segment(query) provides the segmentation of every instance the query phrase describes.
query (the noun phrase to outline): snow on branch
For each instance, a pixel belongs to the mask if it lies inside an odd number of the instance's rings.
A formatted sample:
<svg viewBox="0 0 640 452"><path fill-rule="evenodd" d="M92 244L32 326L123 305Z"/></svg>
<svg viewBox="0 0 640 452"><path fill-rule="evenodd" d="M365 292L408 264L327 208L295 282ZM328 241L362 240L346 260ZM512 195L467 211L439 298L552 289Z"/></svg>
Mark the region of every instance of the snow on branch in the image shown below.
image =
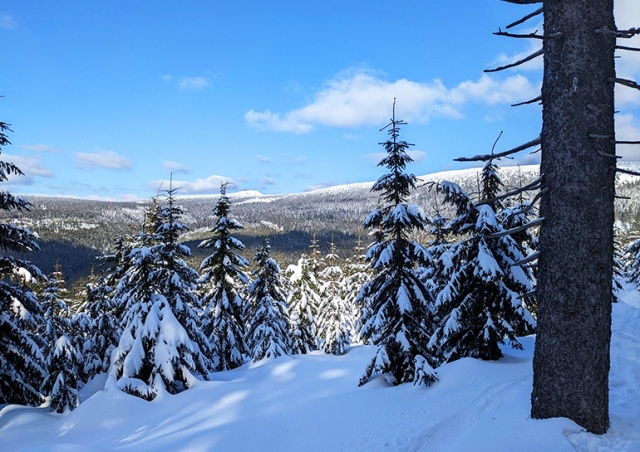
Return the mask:
<svg viewBox="0 0 640 452"><path fill-rule="evenodd" d="M482 72L489 73L496 72L519 66L540 56L543 55L543 48L526 57L515 62L507 65L496 68L490 69L486 69Z"/></svg>
<svg viewBox="0 0 640 452"><path fill-rule="evenodd" d="M543 8L541 7L535 11L512 23L506 26L507 30L521 24L534 17L543 13Z"/></svg>
<svg viewBox="0 0 640 452"><path fill-rule="evenodd" d="M497 154L478 155L471 157L460 157L453 160L455 161L463 162L482 161L487 161L504 157L538 145L541 143L541 138L539 137L535 139L517 147Z"/></svg>

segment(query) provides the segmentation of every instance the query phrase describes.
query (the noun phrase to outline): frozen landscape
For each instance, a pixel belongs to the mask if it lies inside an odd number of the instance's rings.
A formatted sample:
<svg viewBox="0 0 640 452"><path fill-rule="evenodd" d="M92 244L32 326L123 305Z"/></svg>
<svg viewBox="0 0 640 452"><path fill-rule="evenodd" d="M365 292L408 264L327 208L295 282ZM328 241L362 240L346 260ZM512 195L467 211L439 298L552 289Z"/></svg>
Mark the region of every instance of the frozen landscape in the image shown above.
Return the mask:
<svg viewBox="0 0 640 452"><path fill-rule="evenodd" d="M534 337L523 338L524 352L504 348L505 358L495 363L466 358L438 368L440 381L426 389L406 384L393 388L380 377L360 388L357 380L376 349L372 346L355 346L344 356L326 355L320 352L268 360L213 374L212 382L200 382L195 387L177 395L161 394L151 403L126 394L115 388L102 389L105 379L91 382L84 388L82 404L69 414L56 414L47 409L5 404L0 410L0 443L4 451L30 450L53 451L147 450L232 451L595 451L640 451L640 344L638 336L640 321L640 292L626 285L620 303L614 304L611 351L610 402L611 427L606 435L592 435L568 419L534 420L529 418Z"/></svg>

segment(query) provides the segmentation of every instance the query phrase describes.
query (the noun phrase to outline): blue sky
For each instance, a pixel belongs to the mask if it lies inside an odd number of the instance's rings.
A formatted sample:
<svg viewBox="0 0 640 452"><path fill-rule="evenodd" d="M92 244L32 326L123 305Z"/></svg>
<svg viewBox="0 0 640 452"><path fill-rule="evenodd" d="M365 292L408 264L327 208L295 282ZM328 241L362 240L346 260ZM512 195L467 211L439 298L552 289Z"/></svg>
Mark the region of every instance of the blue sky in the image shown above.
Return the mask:
<svg viewBox="0 0 640 452"><path fill-rule="evenodd" d="M535 105L513 108L508 105L538 95L542 63L540 59L514 70L488 75L482 71L533 52L537 43L493 36L493 32L535 9L493 0L452 2L445 0L392 2L375 0L177 1L162 0L90 2L79 0L59 0L55 2L0 0L0 96L0 120L12 124L11 146L4 148L2 158L17 163L27 175L13 179L5 188L20 194L49 194L104 199L143 199L153 195L172 172L181 194L218 193L221 181L228 181L232 190L254 189L267 193L290 193L338 184L376 180L383 172L376 166L386 134L379 131L389 120L394 96L397 100L397 117L407 122L401 137L412 143L415 161L408 170L418 175L463 167L452 158L488 152L501 130L500 151L537 137L540 130L540 107ZM618 138L640 138L640 94L623 86L617 89ZM616 0L618 27L640 25L640 1ZM618 75L638 80L640 73L640 54L625 52L618 62ZM629 147L621 150L626 159L640 159L640 151ZM537 18L518 28L525 33L541 27ZM522 162L535 162L537 155L523 155Z"/></svg>

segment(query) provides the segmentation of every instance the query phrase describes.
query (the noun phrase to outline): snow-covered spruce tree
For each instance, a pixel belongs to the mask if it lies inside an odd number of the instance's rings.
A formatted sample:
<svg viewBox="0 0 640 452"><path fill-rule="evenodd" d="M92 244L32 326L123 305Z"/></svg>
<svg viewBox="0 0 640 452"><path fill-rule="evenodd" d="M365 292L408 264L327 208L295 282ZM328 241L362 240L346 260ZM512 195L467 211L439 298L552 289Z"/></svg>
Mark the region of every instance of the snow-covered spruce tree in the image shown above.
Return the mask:
<svg viewBox="0 0 640 452"><path fill-rule="evenodd" d="M435 277L446 282L437 295L436 304L439 322L429 344L446 361L451 361L464 357L473 357L488 360L496 360L502 357L500 346L507 339L514 348L523 348L516 338L517 332L531 333L535 325L533 317L523 304L522 295L532 290L532 276L530 270L514 265L525 258L514 239L504 231L496 218L496 210L501 210L501 203L496 198L502 185L497 174L497 167L490 160L483 169L481 177L481 199L476 204L454 183L441 183L437 188L456 208L458 216L449 223L448 232L458 236L458 241L450 245L436 263Z"/></svg>
<svg viewBox="0 0 640 452"><path fill-rule="evenodd" d="M143 231L138 240L139 246L130 251L126 270L114 293L115 304L123 306L123 321L124 329L117 346L112 355L110 376L121 390L147 400L152 400L161 392L177 393L189 388L199 378L207 378L212 366L209 358L211 349L208 341L199 328L199 319L195 311L199 304L195 290L197 274L184 260L191 255L189 248L179 243L178 236L188 228L178 221L183 211L174 204L175 189L171 188L166 193L167 203L162 206L158 205L148 211L147 225L155 229Z"/></svg>
<svg viewBox="0 0 640 452"><path fill-rule="evenodd" d="M320 300L318 282L314 264L315 260L303 253L296 265L290 265L285 272L290 281L291 289L287 301L289 308L289 314L293 354L305 354L318 348L317 325L317 317Z"/></svg>
<svg viewBox="0 0 640 452"><path fill-rule="evenodd" d="M44 358L36 333L37 328L43 323L42 310L39 300L26 283L34 279L45 279L40 270L30 262L12 257L10 253L34 251L40 249L35 241L36 236L27 229L3 221L0 225L0 249L3 253L0 257L0 404L11 403L38 405L43 401L39 388L45 376ZM0 210L7 212L28 210L30 205L27 201L16 197L5 191L0 191ZM23 175L22 171L13 163L0 161L0 182L6 182L11 175ZM6 132L10 130L8 124L0 121L0 149L10 144Z"/></svg>
<svg viewBox="0 0 640 452"><path fill-rule="evenodd" d="M371 274L370 267L366 261L366 249L362 244L362 240L358 236L352 257L348 261L346 265L344 291L345 289L345 301L348 311L347 318L349 329L349 334L352 339L352 343L360 341L360 336L362 312L362 306L356 301L359 293L366 283L371 280Z"/></svg>
<svg viewBox="0 0 640 452"><path fill-rule="evenodd" d="M417 205L407 202L411 191L415 186L416 176L405 172L406 165L412 161L406 150L411 146L405 141L399 140L400 125L405 123L395 119L395 107L389 130L390 139L382 143L388 155L377 165L387 167L390 171L379 178L372 188L373 192L380 193L385 205L371 212L364 222L365 228L384 233L384 238L380 237L370 246L367 256L376 274L371 281L362 288L358 299L368 304L363 321L362 337L370 339L379 348L360 381L361 386L381 372L394 385L409 382L419 385L429 385L437 379L427 344L433 328L432 306L432 296L416 271L416 265L423 260L426 250L419 244L409 239L410 232L425 229L425 215Z"/></svg>
<svg viewBox="0 0 640 452"><path fill-rule="evenodd" d="M252 275L254 279L248 291L249 306L247 320L248 325L247 344L249 348L249 354L254 361L258 361L264 358L272 358L290 354L291 342L286 301L287 295L283 289L284 285L283 276L278 264L271 256L271 249L268 238L265 238L264 244L257 252L253 260L257 266Z"/></svg>
<svg viewBox="0 0 640 452"><path fill-rule="evenodd" d="M248 260L236 252L244 249L244 244L232 235L233 231L242 229L243 225L238 221L229 217L231 204L226 194L226 184L222 184L219 198L213 210L217 220L211 231L214 236L201 242L198 247L212 249L211 254L202 261L200 268L202 275L199 281L199 292L204 307L203 318L203 330L213 346L213 355L214 369L220 371L234 368L243 364L248 352L246 344L244 312L246 308L242 295L248 282L247 276L243 269L249 265Z"/></svg>
<svg viewBox="0 0 640 452"><path fill-rule="evenodd" d="M339 257L336 253L335 242L330 242L330 252L325 258L326 266L321 273L323 284L320 290L320 303L318 317L318 335L321 341L321 348L326 353L338 355L346 354L351 343L350 311L346 302L344 283L344 272L338 264Z"/></svg>

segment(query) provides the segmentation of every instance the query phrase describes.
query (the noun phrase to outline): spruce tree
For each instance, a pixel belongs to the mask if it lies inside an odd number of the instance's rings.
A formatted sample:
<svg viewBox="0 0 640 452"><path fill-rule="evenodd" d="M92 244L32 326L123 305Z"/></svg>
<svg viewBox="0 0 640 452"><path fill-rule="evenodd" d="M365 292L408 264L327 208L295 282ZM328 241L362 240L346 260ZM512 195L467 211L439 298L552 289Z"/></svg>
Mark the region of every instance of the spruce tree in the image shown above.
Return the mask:
<svg viewBox="0 0 640 452"><path fill-rule="evenodd" d="M254 361L258 361L264 358L273 358L289 354L291 347L286 298L282 273L278 264L271 256L271 249L268 238L265 238L264 244L257 252L253 260L258 267L252 273L254 279L248 291L249 296L248 325L247 343L249 348L249 354Z"/></svg>
<svg viewBox="0 0 640 452"><path fill-rule="evenodd" d="M360 336L362 312L362 306L357 302L358 294L365 284L371 280L371 275L370 268L366 261L366 249L362 244L360 236L358 236L353 255L346 264L344 292L345 302L347 309L347 321L349 329L349 334L353 342L357 342L361 340Z"/></svg>
<svg viewBox="0 0 640 452"><path fill-rule="evenodd" d="M204 307L203 318L203 330L213 346L214 369L220 371L234 368L243 364L248 352L245 337L245 300L242 295L248 282L247 276L243 269L249 265L248 261L235 251L244 250L244 244L232 235L233 231L242 229L244 225L229 216L231 204L226 194L226 184L222 184L220 191L220 196L213 210L214 216L218 218L211 230L213 237L202 241L198 247L212 249L211 254L202 261L200 268L202 274L199 281L199 292Z"/></svg>
<svg viewBox="0 0 640 452"><path fill-rule="evenodd" d="M285 270L291 285L291 291L288 296L289 314L293 354L305 354L318 349L317 317L320 300L318 282L314 263L318 261L303 253L295 266L291 265Z"/></svg>
<svg viewBox="0 0 640 452"><path fill-rule="evenodd" d="M76 348L66 334L61 334L57 338L50 351L47 360L47 376L44 381L42 389L43 393L49 396L49 407L53 410L59 413L67 412L76 408L80 402L78 392L80 379L81 357Z"/></svg>
<svg viewBox="0 0 640 452"><path fill-rule="evenodd" d="M36 330L43 322L42 309L39 301L27 283L45 278L40 270L28 261L12 257L10 253L35 251L39 249L35 235L27 229L5 222L0 222L0 250L4 253L0 258L0 404L11 403L38 405L43 401L39 388L46 372L41 346L36 335ZM14 196L6 191L0 191L0 210L7 212L29 210L30 204L25 200ZM23 175L22 171L14 164L0 160L0 182L6 182L11 175ZM6 133L10 130L8 124L0 121L0 149L10 144Z"/></svg>
<svg viewBox="0 0 640 452"><path fill-rule="evenodd" d="M323 284L320 291L320 303L318 317L318 335L322 342L322 350L326 353L341 355L346 353L351 343L350 327L350 317L351 313L345 300L344 274L337 262L339 258L335 249L335 242L330 242L330 253L324 258L327 265L321 273Z"/></svg>
<svg viewBox="0 0 640 452"><path fill-rule="evenodd" d="M435 276L440 281L446 281L437 294L436 307L440 321L430 341L430 346L446 361L451 361L464 357L473 357L488 360L496 360L502 357L501 346L507 339L514 348L523 348L516 337L519 332L530 334L536 323L522 301L522 296L532 290L532 276L529 269L524 269L517 264L525 258L514 239L503 230L496 217L496 211L502 208L501 202L496 200L502 183L497 174L497 168L490 159L483 169L481 179L480 201L474 204L469 197L453 184L442 184L438 190L445 193L445 198L456 202L458 217L451 221L448 231L458 237L458 241L449 246L436 263Z"/></svg>
<svg viewBox="0 0 640 452"><path fill-rule="evenodd" d="M410 381L417 385L429 385L437 379L427 345L433 327L432 304L432 295L419 277L416 267L425 257L426 250L419 244L409 239L411 232L425 229L425 217L423 211L416 205L408 201L411 191L415 188L416 176L405 172L406 165L413 160L407 153L410 144L399 139L400 125L405 123L395 119L395 107L389 129L390 139L382 143L388 155L377 165L387 167L390 171L379 178L372 188L373 192L379 193L385 205L371 212L364 222L364 227L385 234L370 246L367 257L377 275L360 291L359 300L367 303L362 336L370 339L378 348L375 356L369 365L360 381L362 386L378 373L384 374L389 382L396 385Z"/></svg>
<svg viewBox="0 0 640 452"><path fill-rule="evenodd" d="M191 255L188 247L179 243L178 236L188 228L178 221L183 211L174 204L175 189L171 188L167 192L167 202L164 206L154 203L147 213L147 230L142 232L138 240L139 246L131 250L127 257L129 261L125 273L115 290L116 305L123 306L123 330L118 346L113 352L110 374L119 388L128 393L149 400L154 399L158 393L166 391L175 394L191 387L196 379L206 379L211 368L210 359L211 349L208 341L199 328L199 319L196 312L199 303L195 291L197 272L184 261Z"/></svg>

